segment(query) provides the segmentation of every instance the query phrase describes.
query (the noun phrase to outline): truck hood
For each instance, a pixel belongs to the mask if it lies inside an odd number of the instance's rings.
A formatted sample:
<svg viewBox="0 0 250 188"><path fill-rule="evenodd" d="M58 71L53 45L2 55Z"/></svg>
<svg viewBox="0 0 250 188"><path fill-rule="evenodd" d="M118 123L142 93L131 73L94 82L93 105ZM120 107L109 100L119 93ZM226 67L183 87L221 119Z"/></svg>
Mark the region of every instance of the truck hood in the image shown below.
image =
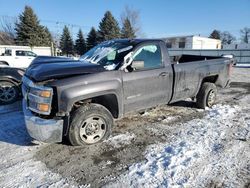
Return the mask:
<svg viewBox="0 0 250 188"><path fill-rule="evenodd" d="M63 78L76 75L88 74L100 72L106 71L105 70L102 66L83 61L73 60L69 58L53 57L49 57L43 56L45 57L39 57L35 58L31 64L27 69L25 73L25 75L34 81L38 82L52 79L56 79Z"/></svg>

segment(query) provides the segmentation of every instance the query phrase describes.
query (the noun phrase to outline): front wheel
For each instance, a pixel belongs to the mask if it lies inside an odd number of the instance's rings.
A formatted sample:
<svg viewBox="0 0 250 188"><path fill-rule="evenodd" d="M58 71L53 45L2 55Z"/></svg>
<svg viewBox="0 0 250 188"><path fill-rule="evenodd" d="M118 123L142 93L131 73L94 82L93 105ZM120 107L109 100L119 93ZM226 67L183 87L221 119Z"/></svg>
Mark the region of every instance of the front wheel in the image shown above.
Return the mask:
<svg viewBox="0 0 250 188"><path fill-rule="evenodd" d="M111 128L113 125L113 118L111 114L104 106L97 104L87 104L87 105L79 107L73 114L71 120L68 136L70 143L75 146L83 145L88 144L94 144L106 139L110 136L111 132Z"/></svg>
<svg viewBox="0 0 250 188"><path fill-rule="evenodd" d="M200 108L205 109L205 107L212 107L214 104L216 99L217 91L216 85L214 83L210 83L207 82L203 83L197 95L197 107Z"/></svg>

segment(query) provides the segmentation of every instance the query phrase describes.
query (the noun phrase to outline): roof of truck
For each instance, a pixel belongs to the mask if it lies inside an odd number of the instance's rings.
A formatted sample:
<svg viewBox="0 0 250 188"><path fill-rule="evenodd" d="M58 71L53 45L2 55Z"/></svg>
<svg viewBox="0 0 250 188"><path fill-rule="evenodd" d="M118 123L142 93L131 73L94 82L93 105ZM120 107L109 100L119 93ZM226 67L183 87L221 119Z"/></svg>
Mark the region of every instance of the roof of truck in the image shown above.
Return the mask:
<svg viewBox="0 0 250 188"><path fill-rule="evenodd" d="M164 41L160 39L112 39L114 40L109 40L111 41L125 43L131 43L135 45L143 42L148 42L153 41L151 42L156 41Z"/></svg>

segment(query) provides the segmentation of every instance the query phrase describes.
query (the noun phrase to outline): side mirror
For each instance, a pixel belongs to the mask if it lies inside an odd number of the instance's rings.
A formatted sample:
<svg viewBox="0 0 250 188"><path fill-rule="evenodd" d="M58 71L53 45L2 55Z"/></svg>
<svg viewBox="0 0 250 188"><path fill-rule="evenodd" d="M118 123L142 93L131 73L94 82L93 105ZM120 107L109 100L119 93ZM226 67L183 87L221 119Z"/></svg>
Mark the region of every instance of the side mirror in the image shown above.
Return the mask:
<svg viewBox="0 0 250 188"><path fill-rule="evenodd" d="M127 66L129 66L131 64L132 60L132 52L131 52L127 54L124 58L123 64L121 68L119 69L121 70L125 70Z"/></svg>
<svg viewBox="0 0 250 188"><path fill-rule="evenodd" d="M136 69L134 70L143 69L144 67L144 61L133 61L132 64L132 68Z"/></svg>

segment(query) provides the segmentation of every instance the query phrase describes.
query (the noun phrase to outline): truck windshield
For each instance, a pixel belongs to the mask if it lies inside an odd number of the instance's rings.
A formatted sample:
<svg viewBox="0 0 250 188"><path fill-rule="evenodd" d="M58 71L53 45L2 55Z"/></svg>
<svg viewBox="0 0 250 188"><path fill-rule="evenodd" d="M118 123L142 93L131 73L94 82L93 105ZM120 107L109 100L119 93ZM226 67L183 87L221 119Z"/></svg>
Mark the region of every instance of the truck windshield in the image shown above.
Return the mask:
<svg viewBox="0 0 250 188"><path fill-rule="evenodd" d="M123 61L124 56L130 52L132 50L133 46L129 45L128 43L112 41L106 41L108 42L104 42L98 45L87 52L82 56L81 55L80 61L87 61L94 64L98 64L102 66L107 70L114 70L120 66Z"/></svg>

